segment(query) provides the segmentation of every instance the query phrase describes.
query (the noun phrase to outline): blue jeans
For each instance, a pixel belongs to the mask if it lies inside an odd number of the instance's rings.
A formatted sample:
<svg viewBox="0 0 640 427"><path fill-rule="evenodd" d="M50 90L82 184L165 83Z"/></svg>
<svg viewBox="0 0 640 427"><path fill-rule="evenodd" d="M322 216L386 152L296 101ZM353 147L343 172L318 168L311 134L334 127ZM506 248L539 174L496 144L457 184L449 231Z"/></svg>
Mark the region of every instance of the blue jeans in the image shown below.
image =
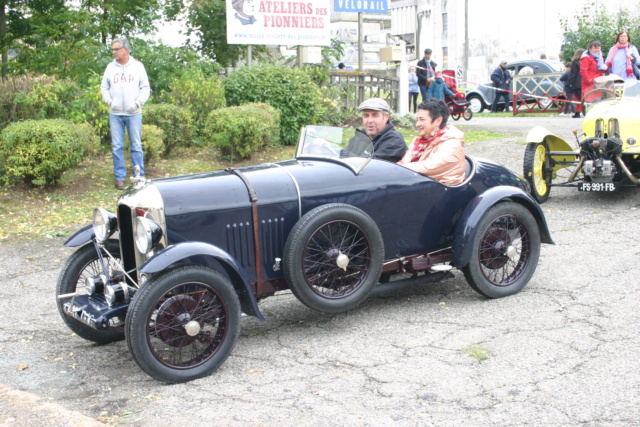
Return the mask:
<svg viewBox="0 0 640 427"><path fill-rule="evenodd" d="M427 97L428 86L419 86L420 92L421 92L422 100L423 101L424 101L428 98Z"/></svg>
<svg viewBox="0 0 640 427"><path fill-rule="evenodd" d="M142 114L131 116L109 114L112 143L112 154L114 166L114 174L116 180L125 180L126 176L126 169L124 159L125 127L129 136L132 167L140 166L140 176L144 178L144 166L141 136L142 122Z"/></svg>

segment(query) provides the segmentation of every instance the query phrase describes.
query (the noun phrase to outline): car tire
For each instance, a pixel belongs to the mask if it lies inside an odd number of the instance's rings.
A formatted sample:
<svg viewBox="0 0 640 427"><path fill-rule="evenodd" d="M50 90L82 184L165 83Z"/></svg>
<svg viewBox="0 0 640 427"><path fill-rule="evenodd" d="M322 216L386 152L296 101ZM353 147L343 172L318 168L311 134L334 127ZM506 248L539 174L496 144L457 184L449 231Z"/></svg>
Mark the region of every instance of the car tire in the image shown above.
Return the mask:
<svg viewBox="0 0 640 427"><path fill-rule="evenodd" d="M124 333L120 331L104 330L97 330L66 314L63 309L66 299L62 300L57 296L74 293L84 293L84 278L98 276L103 270L95 247L92 242L76 250L68 259L64 265L58 278L56 289L56 302L58 310L65 324L75 333L82 338L100 344L106 344L124 339ZM119 264L121 261L119 244L118 240L108 240L102 250L107 266L115 268L116 262L107 256L106 252L112 255Z"/></svg>
<svg viewBox="0 0 640 427"><path fill-rule="evenodd" d="M148 374L158 380L170 383L180 383L209 375L219 367L229 356L240 330L241 311L238 297L230 281L218 272L199 266L192 265L177 268L153 278L141 286L131 302L126 319L125 331L129 350L136 363Z"/></svg>
<svg viewBox="0 0 640 427"><path fill-rule="evenodd" d="M473 111L470 109L468 108L464 111L463 116L464 120L468 121L472 119L473 115Z"/></svg>
<svg viewBox="0 0 640 427"><path fill-rule="evenodd" d="M539 203L543 203L549 198L551 186L552 176L549 164L549 150L546 142L540 143L528 143L526 147L523 165L523 173L525 178L530 184L530 191L532 195Z"/></svg>
<svg viewBox="0 0 640 427"><path fill-rule="evenodd" d="M374 221L363 211L353 206L342 204L328 204L317 207L305 214L294 227L287 240L284 253L284 273L289 286L296 297L307 306L318 311L328 313L339 313L352 309L365 300L380 279L384 255L384 246L382 236Z"/></svg>
<svg viewBox="0 0 640 427"><path fill-rule="evenodd" d="M473 113L481 113L486 107L481 97L477 95L472 95L467 98L467 99L470 103L469 108Z"/></svg>
<svg viewBox="0 0 640 427"><path fill-rule="evenodd" d="M473 252L469 264L462 269L466 279L470 286L479 293L490 298L499 298L515 294L521 290L529 281L536 269L540 250L540 233L536 220L526 207L514 202L502 202L489 209L484 215L477 226L475 235L472 241Z"/></svg>

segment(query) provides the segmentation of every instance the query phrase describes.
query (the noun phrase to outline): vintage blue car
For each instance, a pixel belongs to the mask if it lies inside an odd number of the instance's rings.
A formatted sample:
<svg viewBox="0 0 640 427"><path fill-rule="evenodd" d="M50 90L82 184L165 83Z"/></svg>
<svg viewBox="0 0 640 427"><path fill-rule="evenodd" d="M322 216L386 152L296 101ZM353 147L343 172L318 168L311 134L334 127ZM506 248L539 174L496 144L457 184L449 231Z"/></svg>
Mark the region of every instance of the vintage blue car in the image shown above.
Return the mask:
<svg viewBox="0 0 640 427"><path fill-rule="evenodd" d="M463 183L451 188L402 166L372 157L373 148L368 137L344 128L303 127L295 160L154 180L137 179L120 197L115 214L101 208L94 209L93 224L78 231L64 245L78 247L61 270L57 286L57 305L62 318L75 334L99 344L125 339L135 362L152 377L170 383L184 382L210 374L226 360L239 333L242 313L264 320L257 302L281 290L290 289L301 302L321 312L336 313L353 309L375 290L395 289L403 283L425 283L451 276L452 267L461 270L472 288L491 299L518 293L532 277L537 265L541 243L553 243L541 208L528 193L528 184L521 177L500 165L467 157L467 177Z"/></svg>

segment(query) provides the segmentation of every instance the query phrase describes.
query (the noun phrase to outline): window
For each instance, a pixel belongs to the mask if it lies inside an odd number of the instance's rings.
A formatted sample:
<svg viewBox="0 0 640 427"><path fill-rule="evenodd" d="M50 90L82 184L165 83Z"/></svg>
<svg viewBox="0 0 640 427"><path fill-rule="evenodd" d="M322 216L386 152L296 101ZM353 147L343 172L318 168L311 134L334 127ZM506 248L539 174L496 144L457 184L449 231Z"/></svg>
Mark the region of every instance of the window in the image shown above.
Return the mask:
<svg viewBox="0 0 640 427"><path fill-rule="evenodd" d="M442 57L443 63L441 69L445 69L449 67L448 62L448 47L443 47L442 50Z"/></svg>
<svg viewBox="0 0 640 427"><path fill-rule="evenodd" d="M447 33L448 29L448 24L447 13L443 13L442 16L442 29L443 33Z"/></svg>

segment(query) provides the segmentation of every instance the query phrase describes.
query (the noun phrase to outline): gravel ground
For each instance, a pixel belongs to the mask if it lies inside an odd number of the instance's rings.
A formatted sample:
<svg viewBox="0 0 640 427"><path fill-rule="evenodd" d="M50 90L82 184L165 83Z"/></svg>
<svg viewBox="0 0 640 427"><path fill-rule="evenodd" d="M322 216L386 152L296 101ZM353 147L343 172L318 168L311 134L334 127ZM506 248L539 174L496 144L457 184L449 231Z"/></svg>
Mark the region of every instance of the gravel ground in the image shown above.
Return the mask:
<svg viewBox="0 0 640 427"><path fill-rule="evenodd" d="M245 317L236 347L224 365L211 376L181 385L163 385L144 374L131 358L124 341L99 347L72 335L59 318L54 300L56 278L71 249L62 247L62 239L45 239L24 244L2 243L0 255L0 277L6 277L0 289L0 425L19 426L46 425L60 426L126 423L139 426L179 425L380 426L451 425L640 425L640 343L638 227L623 225L636 216L640 203L635 189L612 194L583 194L571 189L553 189L549 200L543 206L555 245L543 245L537 272L520 294L491 301L473 292L458 271L453 279L372 297L353 312L336 315L319 314L305 307L287 292L260 302L267 322ZM505 139L469 144L466 149L472 155L492 159L521 173L524 135L534 126L542 124L568 140L582 121L570 118L480 117L455 123L462 129L487 129L514 135Z"/></svg>

